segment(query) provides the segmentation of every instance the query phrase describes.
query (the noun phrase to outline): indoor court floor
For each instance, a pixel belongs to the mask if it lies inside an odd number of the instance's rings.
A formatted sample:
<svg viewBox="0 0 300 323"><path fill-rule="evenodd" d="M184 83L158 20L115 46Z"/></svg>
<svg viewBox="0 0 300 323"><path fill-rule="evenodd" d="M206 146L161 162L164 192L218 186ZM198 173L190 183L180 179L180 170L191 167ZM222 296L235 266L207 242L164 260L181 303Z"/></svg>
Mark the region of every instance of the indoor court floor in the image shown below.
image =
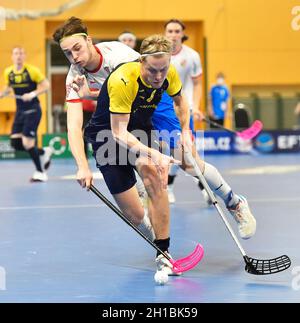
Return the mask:
<svg viewBox="0 0 300 323"><path fill-rule="evenodd" d="M272 258L285 254L291 258L292 264L289 269L279 274L267 276L254 276L245 272L242 257L214 207L207 207L194 181L181 172L175 184L177 202L171 206L171 254L176 260L191 253L198 241L204 246L205 254L199 265L180 277L171 277L165 286L157 286L153 279L156 269L154 260L156 252L92 193L84 190L72 178L75 173L75 161L54 159L48 173L50 180L46 183L30 183L29 178L34 169L30 160L0 161L0 270L0 303L11 302L77 302L100 303L175 303L232 302L300 302L300 187L300 154L280 155L207 156L206 160L218 168L235 192L246 196L257 221L257 234L248 241L240 240L248 255L255 258ZM94 182L98 189L111 199L103 180L99 178ZM237 228L233 219L229 219L236 233ZM221 203L225 214L230 216ZM90 160L95 172L94 161Z"/></svg>

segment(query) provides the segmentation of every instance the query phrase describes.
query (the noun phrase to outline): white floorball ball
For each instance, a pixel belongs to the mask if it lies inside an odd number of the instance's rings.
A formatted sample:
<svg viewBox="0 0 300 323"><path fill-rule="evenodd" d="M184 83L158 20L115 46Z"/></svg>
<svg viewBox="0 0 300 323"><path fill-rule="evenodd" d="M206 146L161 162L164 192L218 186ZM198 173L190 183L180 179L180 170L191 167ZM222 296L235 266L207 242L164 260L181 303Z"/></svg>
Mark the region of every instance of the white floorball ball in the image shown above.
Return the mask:
<svg viewBox="0 0 300 323"><path fill-rule="evenodd" d="M168 281L168 274L166 272L162 271L157 271L154 276L154 281L155 279L156 284L161 285L163 285L167 283Z"/></svg>

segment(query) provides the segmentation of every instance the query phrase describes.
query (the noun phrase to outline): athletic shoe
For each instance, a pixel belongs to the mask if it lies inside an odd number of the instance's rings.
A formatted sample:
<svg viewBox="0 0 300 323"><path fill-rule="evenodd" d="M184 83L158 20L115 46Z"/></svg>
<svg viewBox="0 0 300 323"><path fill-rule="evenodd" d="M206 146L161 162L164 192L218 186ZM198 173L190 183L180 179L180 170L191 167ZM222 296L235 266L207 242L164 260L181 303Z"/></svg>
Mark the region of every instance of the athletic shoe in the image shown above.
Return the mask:
<svg viewBox="0 0 300 323"><path fill-rule="evenodd" d="M44 172L35 171L31 179L30 178L30 182L46 182L48 179L48 177L46 173Z"/></svg>
<svg viewBox="0 0 300 323"><path fill-rule="evenodd" d="M53 153L53 151L51 147L45 147L44 149L43 147L44 153L44 154L40 156L41 163L44 170L47 170L50 166L51 161L51 157Z"/></svg>
<svg viewBox="0 0 300 323"><path fill-rule="evenodd" d="M256 221L250 210L249 206L245 197L239 195L239 197L240 201L234 209L230 208L228 208L229 211L234 218L238 224L238 228L240 236L244 239L248 239L254 235L256 231Z"/></svg>
<svg viewBox="0 0 300 323"><path fill-rule="evenodd" d="M169 260L166 258L161 254L157 256L155 260L157 266L157 270L160 271L165 271L168 275L169 276L179 276L183 273L177 273L173 272L172 267L173 269L173 267ZM171 255L167 252L165 252L168 256L172 259Z"/></svg>
<svg viewBox="0 0 300 323"><path fill-rule="evenodd" d="M169 184L167 188L168 194L168 199L170 204L174 204L176 200L173 190L174 184L170 184L170 186Z"/></svg>

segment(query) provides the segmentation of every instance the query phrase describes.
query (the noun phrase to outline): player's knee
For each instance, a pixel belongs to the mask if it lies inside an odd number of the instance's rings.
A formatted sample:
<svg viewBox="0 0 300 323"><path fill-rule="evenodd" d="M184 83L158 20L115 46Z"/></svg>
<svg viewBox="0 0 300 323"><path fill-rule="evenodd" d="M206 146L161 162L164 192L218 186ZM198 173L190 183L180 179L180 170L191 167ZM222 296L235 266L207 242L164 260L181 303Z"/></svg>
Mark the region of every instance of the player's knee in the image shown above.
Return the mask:
<svg viewBox="0 0 300 323"><path fill-rule="evenodd" d="M35 142L34 139L29 138L25 137L22 138L22 143L25 150L29 150L35 146Z"/></svg>
<svg viewBox="0 0 300 323"><path fill-rule="evenodd" d="M123 212L126 216L128 218L135 224L133 225L138 225L142 223L143 222L144 214L144 210L142 206L137 208L138 207L132 207L128 206L127 208L123 208Z"/></svg>
<svg viewBox="0 0 300 323"><path fill-rule="evenodd" d="M25 147L23 145L22 138L12 138L10 139L11 145L16 151L24 151L25 149Z"/></svg>
<svg viewBox="0 0 300 323"><path fill-rule="evenodd" d="M156 167L152 165L148 165L143 167L143 182L147 192L150 198L151 197L156 196L160 194L162 190L161 188L160 181L161 180L157 171Z"/></svg>

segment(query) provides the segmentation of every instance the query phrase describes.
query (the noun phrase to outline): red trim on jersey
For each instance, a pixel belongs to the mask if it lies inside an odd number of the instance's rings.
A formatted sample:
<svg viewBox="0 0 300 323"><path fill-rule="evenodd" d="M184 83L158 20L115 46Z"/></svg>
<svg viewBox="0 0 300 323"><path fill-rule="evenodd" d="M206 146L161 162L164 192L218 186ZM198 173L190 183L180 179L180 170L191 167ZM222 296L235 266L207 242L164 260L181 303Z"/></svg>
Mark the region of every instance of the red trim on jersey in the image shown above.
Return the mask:
<svg viewBox="0 0 300 323"><path fill-rule="evenodd" d="M82 103L82 99L69 99L71 100L66 100L66 102L75 103Z"/></svg>
<svg viewBox="0 0 300 323"><path fill-rule="evenodd" d="M100 57L100 60L98 65L95 70L89 71L88 69L87 72L91 73L95 73L99 71L102 65L103 61L103 56L99 48L94 45L95 50L96 50Z"/></svg>

